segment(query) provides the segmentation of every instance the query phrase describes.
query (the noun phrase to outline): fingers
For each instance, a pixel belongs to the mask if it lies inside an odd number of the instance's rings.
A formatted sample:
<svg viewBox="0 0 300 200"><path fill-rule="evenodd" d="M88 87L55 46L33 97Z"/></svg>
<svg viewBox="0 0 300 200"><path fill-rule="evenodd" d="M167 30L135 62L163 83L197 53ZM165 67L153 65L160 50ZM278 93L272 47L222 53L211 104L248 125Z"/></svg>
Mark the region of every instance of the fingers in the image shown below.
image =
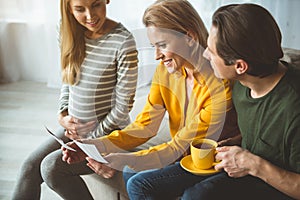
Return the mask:
<svg viewBox="0 0 300 200"><path fill-rule="evenodd" d="M247 170L243 169L226 169L225 171L227 172L228 176L235 178L243 177L244 176L248 174Z"/></svg>
<svg viewBox="0 0 300 200"><path fill-rule="evenodd" d="M61 148L62 150L62 160L68 163L69 164L85 161L84 160L86 156L86 154L74 143L76 142L70 142L66 144L76 150L76 152L72 151L69 150L63 147Z"/></svg>
<svg viewBox="0 0 300 200"><path fill-rule="evenodd" d="M222 165L218 164L214 166L214 169L217 171L219 171L223 169L224 168L220 166Z"/></svg>
<svg viewBox="0 0 300 200"><path fill-rule="evenodd" d="M65 132L65 136L72 140L76 140L81 138L80 137L79 135L75 133L70 131L71 130L66 130Z"/></svg>
<svg viewBox="0 0 300 200"><path fill-rule="evenodd" d="M92 131L94 131L96 127L97 123L96 121L92 121L85 123L80 123L79 120L74 120L79 122L77 123L73 123L66 129L67 131L67 137L84 136Z"/></svg>
<svg viewBox="0 0 300 200"><path fill-rule="evenodd" d="M74 162L71 155L69 154L68 150L67 150L63 151L63 153L62 160L68 163L69 164L75 163Z"/></svg>
<svg viewBox="0 0 300 200"><path fill-rule="evenodd" d="M224 139L226 140L222 140L218 142L218 145L219 147L224 146L228 143L229 139Z"/></svg>
<svg viewBox="0 0 300 200"><path fill-rule="evenodd" d="M227 146L223 146L221 147L217 147L216 150L218 152L224 152L229 151L229 148L231 147Z"/></svg>
<svg viewBox="0 0 300 200"><path fill-rule="evenodd" d="M67 162L68 156L68 155L63 152L62 160L66 162Z"/></svg>
<svg viewBox="0 0 300 200"><path fill-rule="evenodd" d="M114 170L111 168L103 164L96 161L91 158L87 157L86 160L88 161L87 166L89 166L96 174L100 175L105 178L109 178L113 177L114 173L115 175L115 170Z"/></svg>

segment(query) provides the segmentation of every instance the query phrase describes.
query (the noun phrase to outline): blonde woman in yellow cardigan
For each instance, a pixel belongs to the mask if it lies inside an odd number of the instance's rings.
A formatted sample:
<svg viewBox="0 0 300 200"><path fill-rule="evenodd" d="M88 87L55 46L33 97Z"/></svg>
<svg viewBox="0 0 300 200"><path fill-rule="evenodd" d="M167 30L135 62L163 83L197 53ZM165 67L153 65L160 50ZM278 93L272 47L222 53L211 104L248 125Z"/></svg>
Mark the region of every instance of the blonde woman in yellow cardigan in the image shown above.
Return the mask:
<svg viewBox="0 0 300 200"><path fill-rule="evenodd" d="M187 0L164 0L156 2L145 11L143 21L147 29L148 38L155 49L155 59L161 61L156 70L146 104L141 112L137 117L135 121L122 130L113 131L111 134L95 139L82 140L83 143L94 144L101 153L108 154L104 157L110 164L102 164L85 155L75 143L68 143L78 152L72 152L63 148L63 160L71 164L87 160L90 168L103 177L109 178L114 175L115 170L122 170L125 165L137 173L132 177L136 177L141 173L149 172L144 170L155 169L154 171L175 163L188 152L189 144L195 137L209 137L219 140L222 131L226 116L232 108L230 85L228 81L217 79L209 65L202 57L203 51L206 47L207 31L199 15ZM133 152L128 152L156 135L162 120L166 112L168 112L171 141L141 151ZM128 194L130 198L137 199L142 197L135 197ZM235 133L235 126L230 133Z"/></svg>

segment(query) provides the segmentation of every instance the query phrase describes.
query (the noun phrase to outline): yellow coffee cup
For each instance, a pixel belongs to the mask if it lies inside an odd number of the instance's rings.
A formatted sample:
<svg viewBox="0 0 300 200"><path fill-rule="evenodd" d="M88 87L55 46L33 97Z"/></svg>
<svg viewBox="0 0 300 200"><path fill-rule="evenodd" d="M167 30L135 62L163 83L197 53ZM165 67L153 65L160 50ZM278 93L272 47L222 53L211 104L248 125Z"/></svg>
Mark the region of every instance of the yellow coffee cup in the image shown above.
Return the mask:
<svg viewBox="0 0 300 200"><path fill-rule="evenodd" d="M203 170L212 168L214 166L215 162L216 146L217 148L218 144L216 141L209 139L195 139L190 143L191 157L195 168L201 169Z"/></svg>

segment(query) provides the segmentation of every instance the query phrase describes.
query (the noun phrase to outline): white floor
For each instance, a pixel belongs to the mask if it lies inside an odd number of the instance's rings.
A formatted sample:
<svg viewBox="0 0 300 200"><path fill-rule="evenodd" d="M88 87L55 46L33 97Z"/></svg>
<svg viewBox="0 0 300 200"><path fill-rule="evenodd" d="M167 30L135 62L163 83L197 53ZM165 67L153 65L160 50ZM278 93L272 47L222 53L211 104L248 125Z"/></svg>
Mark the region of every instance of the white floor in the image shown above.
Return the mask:
<svg viewBox="0 0 300 200"><path fill-rule="evenodd" d="M10 200L19 168L22 162L27 155L44 140L49 137L45 131L44 124L53 129L58 126L56 118L57 106L59 94L59 89L52 89L47 87L45 83L23 82L16 82L18 83L4 84L0 84L0 200ZM57 200L61 199L44 184L42 186L42 200Z"/></svg>

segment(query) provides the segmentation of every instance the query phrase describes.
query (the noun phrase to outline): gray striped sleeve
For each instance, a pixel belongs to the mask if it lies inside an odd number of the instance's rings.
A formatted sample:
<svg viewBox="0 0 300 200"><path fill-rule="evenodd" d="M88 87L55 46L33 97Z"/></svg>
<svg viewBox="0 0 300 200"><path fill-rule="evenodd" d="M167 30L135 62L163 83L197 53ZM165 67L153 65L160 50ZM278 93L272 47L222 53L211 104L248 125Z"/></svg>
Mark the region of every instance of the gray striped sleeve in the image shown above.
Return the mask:
<svg viewBox="0 0 300 200"><path fill-rule="evenodd" d="M58 114L66 110L68 110L69 94L69 86L67 84L63 84L60 91L59 105Z"/></svg>
<svg viewBox="0 0 300 200"><path fill-rule="evenodd" d="M121 129L127 126L130 122L129 113L132 109L133 105L137 82L138 68L137 64L138 64L137 52L135 42L133 37L130 33L119 50L117 57L117 81L116 86L114 91L115 95L115 103L111 110L101 122L100 121L99 127L100 131L104 134L109 134L113 130L117 129Z"/></svg>

